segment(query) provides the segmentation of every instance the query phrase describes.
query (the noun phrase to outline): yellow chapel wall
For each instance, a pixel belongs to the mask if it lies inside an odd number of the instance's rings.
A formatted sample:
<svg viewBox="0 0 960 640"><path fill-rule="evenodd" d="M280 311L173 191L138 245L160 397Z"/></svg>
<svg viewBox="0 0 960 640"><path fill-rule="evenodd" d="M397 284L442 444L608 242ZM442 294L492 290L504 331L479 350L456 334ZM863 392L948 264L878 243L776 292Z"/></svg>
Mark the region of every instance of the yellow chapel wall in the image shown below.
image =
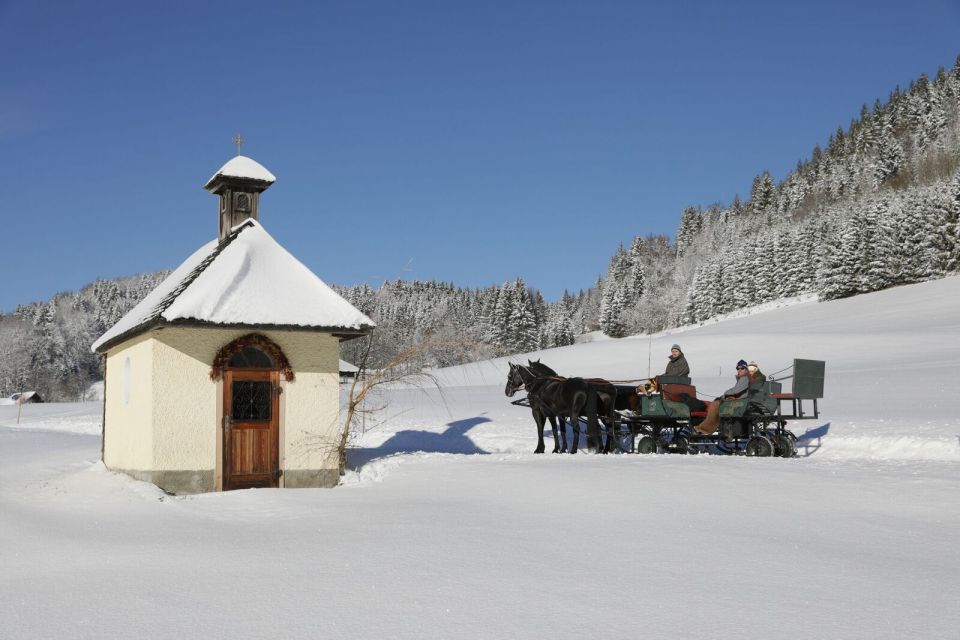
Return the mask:
<svg viewBox="0 0 960 640"><path fill-rule="evenodd" d="M148 335L142 335L107 351L104 408L104 464L111 469L125 471L147 470L153 468L153 432L152 428L153 396L153 342Z"/></svg>
<svg viewBox="0 0 960 640"><path fill-rule="evenodd" d="M213 483L212 474L217 462L217 403L219 386L208 377L216 353L221 347L252 331L213 328L165 327L154 332L155 345L154 370L154 469L181 472L205 472L196 481L204 485ZM304 331L274 331L259 331L282 349L295 373L294 382L281 381L281 465L285 486L329 486L336 484L338 463L335 449L339 430L339 340L330 334Z"/></svg>

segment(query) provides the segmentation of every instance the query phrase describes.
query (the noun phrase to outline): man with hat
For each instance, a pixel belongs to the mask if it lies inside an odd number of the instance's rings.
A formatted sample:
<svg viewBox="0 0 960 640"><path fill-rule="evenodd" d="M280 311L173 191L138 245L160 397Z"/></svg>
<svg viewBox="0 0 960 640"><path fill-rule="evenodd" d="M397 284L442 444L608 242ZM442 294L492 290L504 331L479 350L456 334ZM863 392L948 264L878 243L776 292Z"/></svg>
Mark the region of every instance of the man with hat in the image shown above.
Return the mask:
<svg viewBox="0 0 960 640"><path fill-rule="evenodd" d="M689 376L690 369L684 354L678 344L672 345L668 364L663 376L681 376L685 377Z"/></svg>
<svg viewBox="0 0 960 640"><path fill-rule="evenodd" d="M740 359L736 366L736 382L734 386L726 390L721 397L710 403L707 409L707 416L702 422L695 427L696 431L702 434L710 434L717 430L719 412L721 403L725 400L738 398L748 391L751 383L751 378L747 361Z"/></svg>
<svg viewBox="0 0 960 640"><path fill-rule="evenodd" d="M673 344L666 369L662 376L676 376L685 377L689 376L690 369L682 350L678 344ZM658 392L660 382L658 376L656 377L642 381L636 390L639 394L647 395Z"/></svg>

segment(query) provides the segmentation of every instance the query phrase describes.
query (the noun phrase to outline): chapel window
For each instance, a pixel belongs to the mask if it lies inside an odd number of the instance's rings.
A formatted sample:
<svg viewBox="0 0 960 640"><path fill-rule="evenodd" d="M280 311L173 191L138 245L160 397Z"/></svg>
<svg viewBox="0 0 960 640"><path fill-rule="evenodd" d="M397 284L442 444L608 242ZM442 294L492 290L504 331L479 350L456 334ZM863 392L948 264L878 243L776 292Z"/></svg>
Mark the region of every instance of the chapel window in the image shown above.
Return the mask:
<svg viewBox="0 0 960 640"><path fill-rule="evenodd" d="M229 361L228 366L232 368L242 368L247 369L251 368L260 369L274 369L274 364L272 358L264 352L252 346L248 346L234 354Z"/></svg>

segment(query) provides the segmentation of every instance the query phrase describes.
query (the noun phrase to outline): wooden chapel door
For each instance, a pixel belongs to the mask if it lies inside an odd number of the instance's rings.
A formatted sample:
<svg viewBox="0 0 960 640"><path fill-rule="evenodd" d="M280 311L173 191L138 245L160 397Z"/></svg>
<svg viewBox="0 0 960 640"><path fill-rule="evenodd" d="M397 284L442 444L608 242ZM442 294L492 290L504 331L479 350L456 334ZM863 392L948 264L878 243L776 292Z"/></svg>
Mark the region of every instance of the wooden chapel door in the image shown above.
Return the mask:
<svg viewBox="0 0 960 640"><path fill-rule="evenodd" d="M223 375L224 405L223 490L257 487L279 487L279 372L275 370L259 369L226 369Z"/></svg>

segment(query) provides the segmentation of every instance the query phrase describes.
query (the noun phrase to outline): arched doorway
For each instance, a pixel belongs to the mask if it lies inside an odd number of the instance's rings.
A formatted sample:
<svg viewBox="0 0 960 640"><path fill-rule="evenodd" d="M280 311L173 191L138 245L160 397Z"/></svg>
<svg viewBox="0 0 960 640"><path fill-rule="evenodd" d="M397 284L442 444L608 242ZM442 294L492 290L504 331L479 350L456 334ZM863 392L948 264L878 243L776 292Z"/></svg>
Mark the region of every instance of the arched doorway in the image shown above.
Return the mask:
<svg viewBox="0 0 960 640"><path fill-rule="evenodd" d="M289 370L289 366L278 346L261 336L246 336L224 347L219 354L215 369L223 372L223 399L222 486L223 490L257 487L278 487L280 478L279 405L281 370Z"/></svg>

